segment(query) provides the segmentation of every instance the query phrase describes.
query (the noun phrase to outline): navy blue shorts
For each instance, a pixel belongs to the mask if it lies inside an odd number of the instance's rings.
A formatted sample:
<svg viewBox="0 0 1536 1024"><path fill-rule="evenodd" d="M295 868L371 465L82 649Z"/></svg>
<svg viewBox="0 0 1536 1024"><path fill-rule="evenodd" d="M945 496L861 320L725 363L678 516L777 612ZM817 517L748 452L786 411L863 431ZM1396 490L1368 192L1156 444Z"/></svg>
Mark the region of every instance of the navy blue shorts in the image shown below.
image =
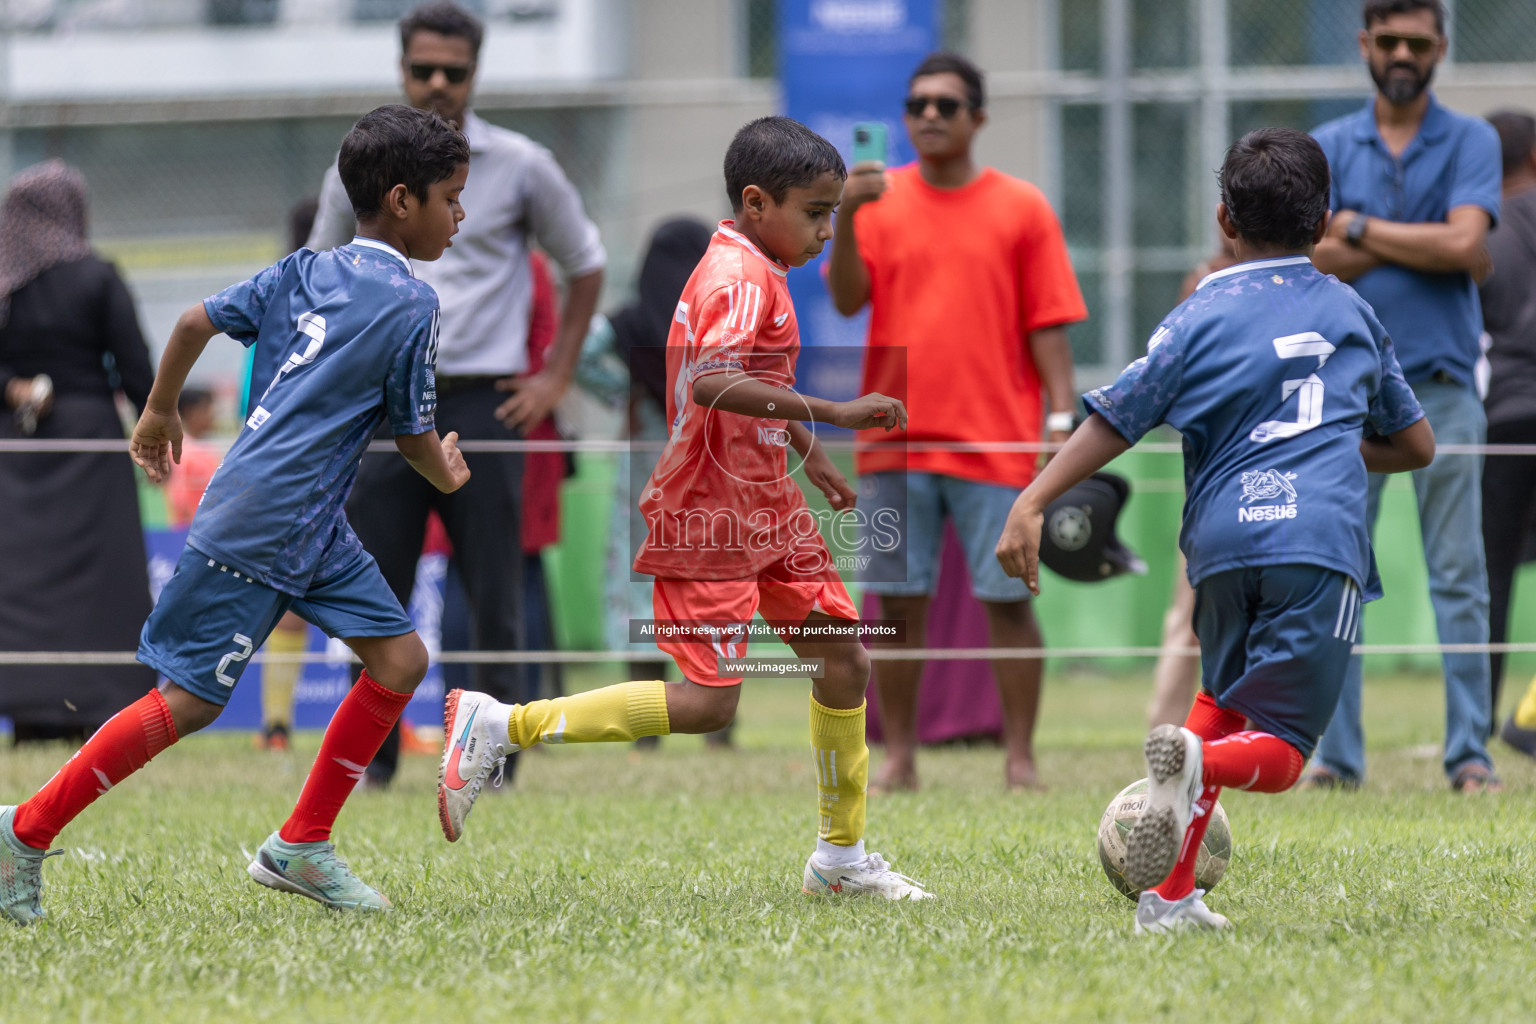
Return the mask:
<svg viewBox="0 0 1536 1024"><path fill-rule="evenodd" d="M1360 624L1362 605L1360 590L1350 578L1330 568L1297 564L1234 569L1208 577L1196 587L1194 626L1201 646L1203 685L1219 706L1243 713L1261 730L1283 738L1309 757L1333 716Z"/></svg>
<svg viewBox="0 0 1536 1024"><path fill-rule="evenodd" d="M290 609L334 638L396 636L414 631L414 625L396 600L372 557L363 553L324 580L315 580L302 599L277 591L189 546L183 550L172 578L168 581L142 631L137 658L198 697L221 706L226 704L252 653L263 644L284 613Z"/></svg>

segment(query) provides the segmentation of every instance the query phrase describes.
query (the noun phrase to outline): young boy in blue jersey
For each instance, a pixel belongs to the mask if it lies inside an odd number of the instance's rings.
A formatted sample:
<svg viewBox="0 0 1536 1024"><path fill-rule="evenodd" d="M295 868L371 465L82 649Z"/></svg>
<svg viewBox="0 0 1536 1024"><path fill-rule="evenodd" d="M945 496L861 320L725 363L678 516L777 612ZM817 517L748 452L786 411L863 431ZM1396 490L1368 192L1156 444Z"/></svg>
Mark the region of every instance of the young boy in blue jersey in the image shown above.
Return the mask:
<svg viewBox="0 0 1536 1024"><path fill-rule="evenodd" d="M42 917L40 870L46 848L70 820L176 740L216 720L251 654L289 608L350 646L366 667L334 715L291 818L262 844L248 871L256 882L337 908L389 909L389 900L352 874L329 841L331 824L427 669L427 651L342 512L362 455L380 422L388 419L401 455L442 492L454 491L470 477L453 433L439 440L434 425L438 296L412 274L410 259L434 261L450 243L464 214L457 200L467 178L469 151L463 136L431 112L386 105L359 119L341 145L340 172L358 219L358 236L349 244L321 254L304 249L183 313L172 333L148 401L131 440L132 458L158 483L180 456L183 431L175 408L186 376L211 337L222 332L257 350L255 379L264 391L207 489L189 530L187 546L143 630L138 657L170 680L109 720L37 794L18 807L0 807L0 910L20 925Z"/></svg>
<svg viewBox="0 0 1536 1024"><path fill-rule="evenodd" d="M1001 564L1039 594L1037 556L1044 507L1120 454L1160 422L1183 433L1187 495L1180 542L1196 594L1195 627L1202 650L1202 689L1184 726L1160 725L1145 742L1150 793L1144 813L1128 838L1126 879L1141 889L1135 923L1138 933L1188 926L1227 928L1227 918L1208 909L1193 882L1196 857L1221 787L1276 793L1291 787L1335 710L1364 602L1382 596L1365 521L1366 473L1410 472L1434 459L1434 436L1373 311L1351 288L1313 268L1309 255L1327 228L1330 179L1326 157L1310 135L1286 129L1263 129L1246 135L1229 149L1222 170L1218 222L1235 247L1238 263L1211 275L1157 327L1145 356L1131 364L1113 384L1083 396L1090 416L1014 505L996 549Z"/></svg>

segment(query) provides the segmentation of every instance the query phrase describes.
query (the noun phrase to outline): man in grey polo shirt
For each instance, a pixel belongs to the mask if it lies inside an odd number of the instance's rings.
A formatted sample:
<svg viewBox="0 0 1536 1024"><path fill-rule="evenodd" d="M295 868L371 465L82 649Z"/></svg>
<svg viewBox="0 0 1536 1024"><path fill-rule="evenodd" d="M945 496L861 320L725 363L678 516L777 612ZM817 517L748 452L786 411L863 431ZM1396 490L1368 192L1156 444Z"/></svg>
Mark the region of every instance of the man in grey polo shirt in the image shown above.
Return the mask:
<svg viewBox="0 0 1536 1024"><path fill-rule="evenodd" d="M599 296L606 256L596 227L585 214L578 194L547 150L517 133L485 123L468 108L484 28L476 17L451 2L434 2L415 7L400 21L403 89L411 106L432 110L462 128L471 150L469 182L460 197L466 216L452 245L436 263L414 263L416 274L435 288L442 308L437 368L438 426L467 440L516 440L548 415L570 384L582 341ZM471 611L473 645L484 650L522 648L521 454L466 454L472 481L453 495L438 494L392 454L365 456L347 510L349 520L403 605L409 600L429 509L438 510L451 540ZM556 339L540 372L528 375L527 339L533 289L528 256L533 239L566 271L566 295ZM320 250L350 241L356 224L335 165L326 175L309 247ZM474 686L508 703L527 700L520 666L476 666ZM368 770L371 780L383 783L393 776L397 739Z"/></svg>
<svg viewBox="0 0 1536 1024"><path fill-rule="evenodd" d="M1332 178L1332 222L1312 258L1318 269L1350 283L1372 307L1392 338L1406 378L1431 422L1439 445L1482 445L1486 420L1475 382L1483 322L1473 275L1485 273L1485 238L1500 209L1500 145L1490 124L1441 107L1427 87L1446 50L1445 11L1439 0L1366 0L1359 45L1377 89L1372 101L1358 112L1325 124L1313 132L1328 157ZM1489 595L1481 537L1480 458L1442 453L1430 466L1412 473L1438 636L1442 644L1487 644ZM1443 767L1455 790L1473 793L1499 787L1486 746L1491 720L1489 659L1486 653L1445 653L1443 660L1447 708ZM1304 785L1354 788L1366 770L1361 723L1361 662L1354 658L1337 708ZM1385 476L1370 477L1367 514L1374 530Z"/></svg>

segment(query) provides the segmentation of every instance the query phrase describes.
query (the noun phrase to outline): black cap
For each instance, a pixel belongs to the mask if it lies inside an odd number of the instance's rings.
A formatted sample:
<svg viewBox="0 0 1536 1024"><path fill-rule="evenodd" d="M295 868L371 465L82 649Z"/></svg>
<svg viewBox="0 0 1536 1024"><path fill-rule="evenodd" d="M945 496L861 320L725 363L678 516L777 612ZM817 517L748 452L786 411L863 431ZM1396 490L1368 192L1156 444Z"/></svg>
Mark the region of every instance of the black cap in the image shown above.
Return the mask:
<svg viewBox="0 0 1536 1024"><path fill-rule="evenodd" d="M1039 556L1046 567L1065 578L1081 582L1096 582L1126 573L1141 575L1147 572L1146 564L1115 536L1116 521L1130 494L1129 482L1116 474L1099 472L1072 488L1045 509Z"/></svg>

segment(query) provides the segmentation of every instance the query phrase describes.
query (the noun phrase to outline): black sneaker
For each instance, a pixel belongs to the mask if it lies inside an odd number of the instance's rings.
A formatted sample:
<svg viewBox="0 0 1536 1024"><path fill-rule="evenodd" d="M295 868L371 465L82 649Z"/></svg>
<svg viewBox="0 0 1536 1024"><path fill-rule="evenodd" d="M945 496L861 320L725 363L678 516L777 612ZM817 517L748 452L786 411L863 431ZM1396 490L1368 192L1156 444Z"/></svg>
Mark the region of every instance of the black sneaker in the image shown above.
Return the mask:
<svg viewBox="0 0 1536 1024"><path fill-rule="evenodd" d="M1526 729L1516 724L1515 718L1512 714L1505 722L1500 731L1500 737L1504 743L1516 750L1528 756L1536 758L1536 729Z"/></svg>

